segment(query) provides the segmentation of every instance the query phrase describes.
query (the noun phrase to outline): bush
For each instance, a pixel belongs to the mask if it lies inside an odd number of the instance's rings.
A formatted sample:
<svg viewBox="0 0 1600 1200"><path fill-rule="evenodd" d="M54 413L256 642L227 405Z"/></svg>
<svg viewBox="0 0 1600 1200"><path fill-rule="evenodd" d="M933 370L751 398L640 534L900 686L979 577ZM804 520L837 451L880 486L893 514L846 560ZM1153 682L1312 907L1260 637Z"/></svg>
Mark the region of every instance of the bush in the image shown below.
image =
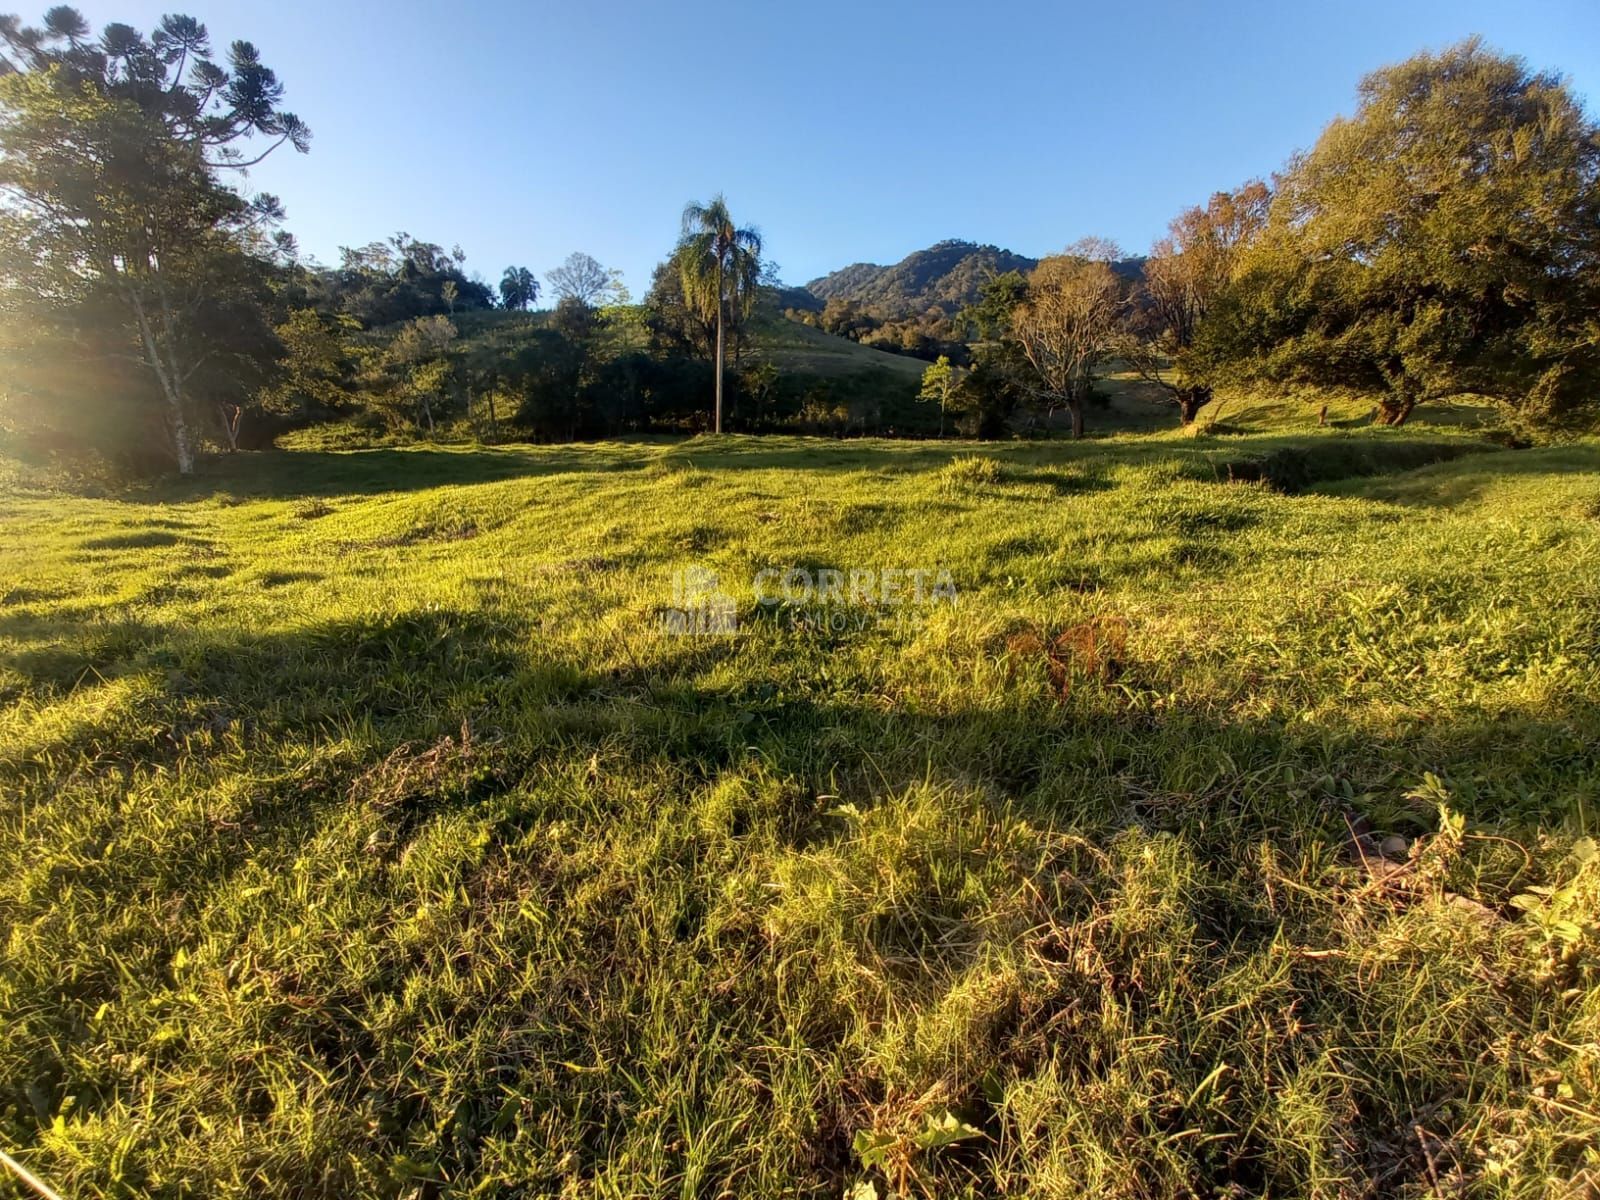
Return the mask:
<svg viewBox="0 0 1600 1200"><path fill-rule="evenodd" d="M941 488L945 491L966 491L985 486L992 486L1002 481L1004 473L1000 463L992 458L975 455L963 455L952 460L937 473Z"/></svg>

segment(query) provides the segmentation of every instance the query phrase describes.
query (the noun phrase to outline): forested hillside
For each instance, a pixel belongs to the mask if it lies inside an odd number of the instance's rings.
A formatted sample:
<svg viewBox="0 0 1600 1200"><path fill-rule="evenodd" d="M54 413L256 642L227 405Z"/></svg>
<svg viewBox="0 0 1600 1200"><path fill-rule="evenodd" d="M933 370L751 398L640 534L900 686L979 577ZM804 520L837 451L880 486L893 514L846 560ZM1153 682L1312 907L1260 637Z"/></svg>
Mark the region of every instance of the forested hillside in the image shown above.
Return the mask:
<svg viewBox="0 0 1600 1200"><path fill-rule="evenodd" d="M1038 260L996 247L951 238L911 254L890 267L868 263L853 264L807 283L806 290L825 302L832 299L851 300L885 318L900 318L938 307L951 314L977 300L982 286L990 277L1012 271L1031 272Z"/></svg>

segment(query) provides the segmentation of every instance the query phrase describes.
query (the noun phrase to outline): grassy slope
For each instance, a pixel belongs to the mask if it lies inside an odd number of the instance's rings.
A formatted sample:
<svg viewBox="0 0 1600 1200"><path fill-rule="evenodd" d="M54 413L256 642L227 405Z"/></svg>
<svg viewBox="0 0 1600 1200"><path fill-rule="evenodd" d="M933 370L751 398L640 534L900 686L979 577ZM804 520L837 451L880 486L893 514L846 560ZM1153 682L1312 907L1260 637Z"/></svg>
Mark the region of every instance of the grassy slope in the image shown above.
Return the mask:
<svg viewBox="0 0 1600 1200"><path fill-rule="evenodd" d="M192 484L108 500L12 491L0 503L0 1138L67 1194L235 1196L658 1195L837 1195L862 1178L915 1194L1401 1196L1553 1194L1598 1164L1600 870L1566 857L1600 814L1600 449L1493 453L1293 496L1206 480L1242 452L1363 453L1393 435L1365 433L990 447L734 439L530 450L403 450L245 457ZM960 598L921 621L810 632L752 604L752 571L784 565L949 568ZM736 636L675 639L655 620L683 563L712 566L741 607ZM1128 631L1116 671L1053 670L1033 641L1094 618ZM1412 840L1406 866L1380 880L1345 853L1351 815ZM936 1148L947 1112L980 1135ZM990 457L998 469L949 465L961 453Z"/></svg>
<svg viewBox="0 0 1600 1200"><path fill-rule="evenodd" d="M754 358L771 360L784 370L816 373L825 376L835 376L875 370L885 371L917 384L930 363L924 360L875 349L803 324L779 318L766 318L758 322L754 330L752 351Z"/></svg>
<svg viewBox="0 0 1600 1200"><path fill-rule="evenodd" d="M758 361L770 360L786 371L808 372L828 377L880 370L917 382L928 364L924 361L871 348L768 313L758 313L754 320L747 354ZM489 311L460 314L456 319L468 348L508 347L516 345L520 327L536 328L546 314L526 314ZM630 327L612 333L613 349L644 349L645 339L640 327Z"/></svg>

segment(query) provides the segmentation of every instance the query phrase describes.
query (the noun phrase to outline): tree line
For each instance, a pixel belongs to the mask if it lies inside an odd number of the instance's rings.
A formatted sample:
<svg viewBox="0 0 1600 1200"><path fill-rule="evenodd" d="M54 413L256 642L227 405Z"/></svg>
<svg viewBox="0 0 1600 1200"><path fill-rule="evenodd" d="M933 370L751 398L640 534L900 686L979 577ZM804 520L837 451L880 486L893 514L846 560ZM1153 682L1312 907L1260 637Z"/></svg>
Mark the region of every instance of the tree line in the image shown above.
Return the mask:
<svg viewBox="0 0 1600 1200"><path fill-rule="evenodd" d="M334 268L303 260L275 197L242 192L243 170L285 147L306 153L312 133L284 104L284 87L247 41L216 52L204 25L168 15L148 36L120 23L94 34L76 10L54 7L37 27L0 16L0 351L6 358L0 426L44 432L46 444L154 445L184 473L205 443L230 448L290 425L357 416L428 434L462 420L479 436L587 437L645 429L798 428L998 436L1065 416L1078 436L1110 370L1136 371L1190 423L1223 388L1253 383L1355 389L1375 396L1381 422L1401 425L1420 404L1465 394L1490 400L1530 431L1592 424L1600 375L1600 132L1564 80L1471 40L1373 73L1361 82L1357 106L1269 180L1253 180L1178 215L1132 275L1111 242L1083 239L1030 271L993 275L966 309L883 321L844 300L790 315L838 335L931 359L919 391L892 383L807 378L748 355L756 313L781 314L787 296L754 228L737 222L721 196L685 208L682 233L635 305L616 271L579 252L541 279L525 266L507 266L495 287L467 271L462 252L404 234L342 251Z"/></svg>
<svg viewBox="0 0 1600 1200"><path fill-rule="evenodd" d="M1496 403L1515 425L1532 432L1593 426L1600 403L1600 132L1565 82L1472 40L1374 72L1361 82L1356 112L1332 122L1309 151L1294 157L1269 183L1256 179L1179 214L1143 262L1142 278L1129 282L1110 269L1120 250L1091 238L1047 259L1026 279L1018 272L989 281L982 301L962 315L977 338L970 370L943 359L927 372L924 395L975 413L978 426L995 430L1018 405L1066 409L1079 435L1098 380L1111 367L1130 367L1169 398L1187 424L1226 386L1255 383L1347 389L1375 396L1379 423L1401 426L1420 404L1468 395Z"/></svg>

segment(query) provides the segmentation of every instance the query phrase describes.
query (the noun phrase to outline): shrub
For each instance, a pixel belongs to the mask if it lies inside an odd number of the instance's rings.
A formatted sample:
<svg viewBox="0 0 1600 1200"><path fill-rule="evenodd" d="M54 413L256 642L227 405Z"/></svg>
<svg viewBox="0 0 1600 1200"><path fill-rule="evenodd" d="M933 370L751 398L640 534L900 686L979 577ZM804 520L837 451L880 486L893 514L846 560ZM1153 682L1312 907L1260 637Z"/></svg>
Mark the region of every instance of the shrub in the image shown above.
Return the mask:
<svg viewBox="0 0 1600 1200"><path fill-rule="evenodd" d="M998 484L1003 479L1003 470L1000 463L992 458L976 455L963 455L952 460L938 472L941 488L946 491L960 491Z"/></svg>

